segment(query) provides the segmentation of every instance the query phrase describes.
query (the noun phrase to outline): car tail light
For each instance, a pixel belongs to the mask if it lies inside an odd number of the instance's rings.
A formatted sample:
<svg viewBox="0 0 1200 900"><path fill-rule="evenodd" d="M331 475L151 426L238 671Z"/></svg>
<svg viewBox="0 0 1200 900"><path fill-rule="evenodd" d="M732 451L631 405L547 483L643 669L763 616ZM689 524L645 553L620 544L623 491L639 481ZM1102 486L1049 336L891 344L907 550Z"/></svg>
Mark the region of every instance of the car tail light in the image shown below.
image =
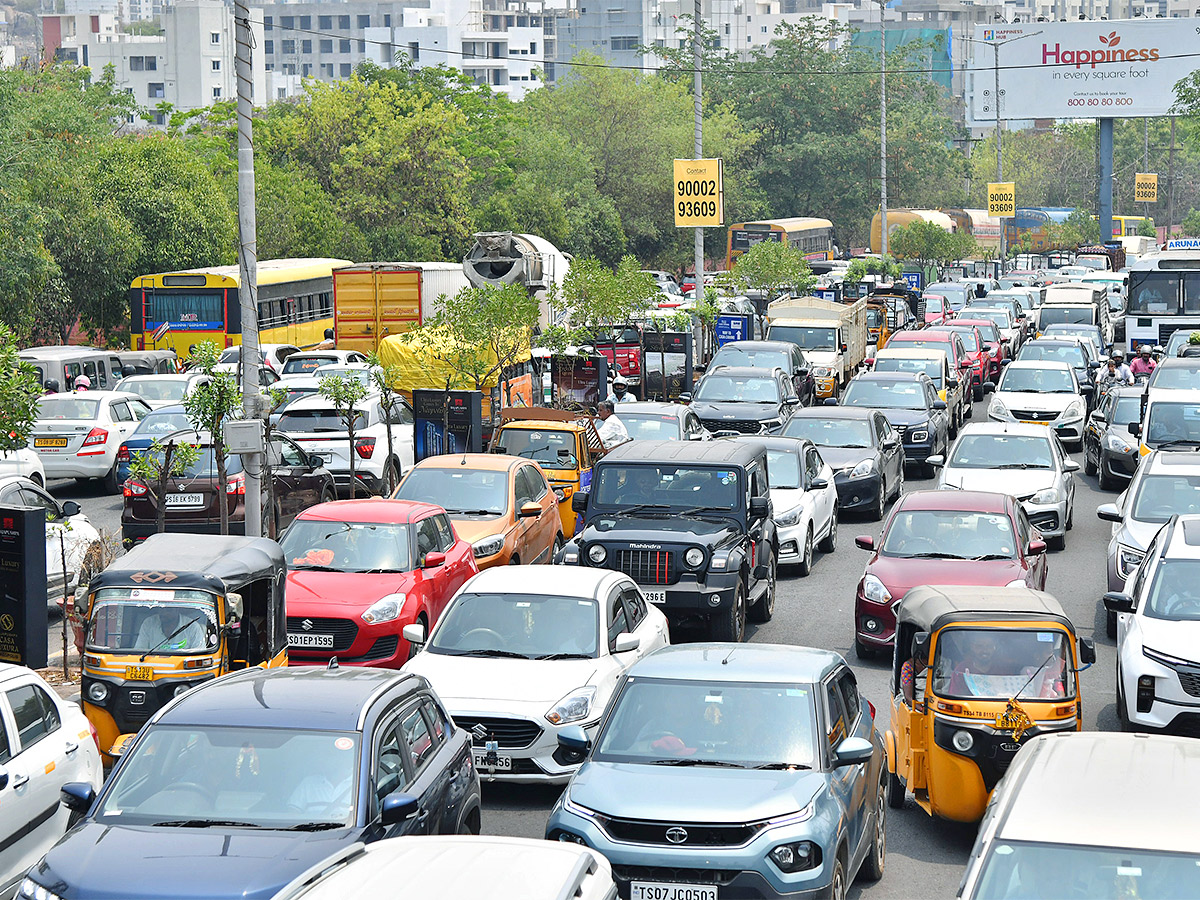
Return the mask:
<svg viewBox="0 0 1200 900"><path fill-rule="evenodd" d="M245 495L245 476L243 472L232 476L227 480L226 487L226 491L227 495Z"/></svg>
<svg viewBox="0 0 1200 900"><path fill-rule="evenodd" d="M92 738L96 745L98 751L100 751L100 744L97 730L89 718L88 721L88 727Z"/></svg>
<svg viewBox="0 0 1200 900"><path fill-rule="evenodd" d="M117 454L117 461L126 462L130 461L131 456L128 447L123 444L119 448Z"/></svg>
<svg viewBox="0 0 1200 900"><path fill-rule="evenodd" d="M865 698L863 698L870 712L873 721L876 717L876 710L874 706L870 701Z"/></svg>
<svg viewBox="0 0 1200 900"><path fill-rule="evenodd" d="M139 497L147 494L147 487L139 482L131 481L126 481L123 487L123 497Z"/></svg>
<svg viewBox="0 0 1200 900"><path fill-rule="evenodd" d="M376 443L376 438L372 437L356 438L355 447L355 451L362 459L370 459L373 455Z"/></svg>
<svg viewBox="0 0 1200 900"><path fill-rule="evenodd" d="M108 438L108 434L107 430L97 427L93 427L83 442L84 447L104 444Z"/></svg>

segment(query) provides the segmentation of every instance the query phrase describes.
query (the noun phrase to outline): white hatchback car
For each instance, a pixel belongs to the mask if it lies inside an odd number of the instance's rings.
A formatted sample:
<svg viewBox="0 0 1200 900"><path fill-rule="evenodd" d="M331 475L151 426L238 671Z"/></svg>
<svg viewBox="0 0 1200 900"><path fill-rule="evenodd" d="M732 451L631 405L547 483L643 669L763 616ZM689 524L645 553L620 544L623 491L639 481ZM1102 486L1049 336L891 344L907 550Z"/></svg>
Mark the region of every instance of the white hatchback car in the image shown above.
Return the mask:
<svg viewBox="0 0 1200 900"><path fill-rule="evenodd" d="M136 428L142 418L151 412L151 407L135 393L111 391L75 391L47 395L41 399L38 416L31 433L29 446L39 455L47 478L102 479L109 494L119 491L116 458L121 444Z"/></svg>
<svg viewBox="0 0 1200 900"><path fill-rule="evenodd" d="M45 485L45 471L40 458L37 453L27 446L16 451L0 453L0 476L25 476L39 485Z"/></svg>
<svg viewBox="0 0 1200 900"><path fill-rule="evenodd" d="M1022 422L1048 427L1063 441L1081 447L1087 410L1085 399L1080 395L1075 370L1068 363L1053 361L1013 361L1005 367L988 408L988 419L998 422Z"/></svg>
<svg viewBox="0 0 1200 900"><path fill-rule="evenodd" d="M34 671L19 665L0 664L0 809L0 896L9 897L30 867L38 862L67 830L71 814L60 801L60 789L67 783L86 783L96 792L103 783L103 769L94 730L77 704L64 701Z"/></svg>
<svg viewBox="0 0 1200 900"><path fill-rule="evenodd" d="M402 668L427 678L458 725L474 735L474 761L483 778L524 783L566 783L585 755L560 748L557 735L562 726L579 725L593 735L624 673L638 660L669 643L667 620L660 610L647 603L639 587L625 574L606 569L556 566L506 566L487 569L466 582L442 614L428 639L421 624L404 627L404 638L425 647Z"/></svg>

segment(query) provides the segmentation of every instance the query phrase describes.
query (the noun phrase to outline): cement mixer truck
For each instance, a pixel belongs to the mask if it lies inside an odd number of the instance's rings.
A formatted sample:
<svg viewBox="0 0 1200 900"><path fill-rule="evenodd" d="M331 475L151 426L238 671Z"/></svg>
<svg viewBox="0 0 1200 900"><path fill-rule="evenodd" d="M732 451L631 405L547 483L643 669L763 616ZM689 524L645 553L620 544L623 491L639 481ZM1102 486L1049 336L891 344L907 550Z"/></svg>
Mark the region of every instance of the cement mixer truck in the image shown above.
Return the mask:
<svg viewBox="0 0 1200 900"><path fill-rule="evenodd" d="M535 235L506 232L484 232L475 234L475 242L463 261L463 270L470 284L479 287L489 285L498 287L514 283L524 285L531 295L539 297L540 302L539 322L543 327L550 323L547 293L553 285L560 284L567 274L570 264L569 257L548 241Z"/></svg>

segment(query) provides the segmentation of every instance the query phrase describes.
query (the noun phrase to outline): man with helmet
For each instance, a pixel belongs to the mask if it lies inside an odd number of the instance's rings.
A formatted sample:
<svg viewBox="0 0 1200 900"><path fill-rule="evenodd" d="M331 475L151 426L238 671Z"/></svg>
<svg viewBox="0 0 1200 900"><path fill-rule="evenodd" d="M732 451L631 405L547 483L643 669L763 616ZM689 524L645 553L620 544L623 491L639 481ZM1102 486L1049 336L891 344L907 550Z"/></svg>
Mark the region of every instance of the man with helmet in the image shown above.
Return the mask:
<svg viewBox="0 0 1200 900"><path fill-rule="evenodd" d="M1129 384L1133 384L1133 375L1131 370L1124 360L1124 352L1118 348L1112 351L1112 357L1115 361L1117 370L1123 383Z"/></svg>
<svg viewBox="0 0 1200 900"><path fill-rule="evenodd" d="M1139 349L1139 355L1132 363L1129 368L1134 376L1148 375L1153 372L1156 367L1156 363L1151 355L1151 348L1149 344L1142 344Z"/></svg>
<svg viewBox="0 0 1200 900"><path fill-rule="evenodd" d="M612 391L607 399L611 401L615 404L620 403L635 402L637 398L628 390L628 383L624 376L618 375L612 381Z"/></svg>

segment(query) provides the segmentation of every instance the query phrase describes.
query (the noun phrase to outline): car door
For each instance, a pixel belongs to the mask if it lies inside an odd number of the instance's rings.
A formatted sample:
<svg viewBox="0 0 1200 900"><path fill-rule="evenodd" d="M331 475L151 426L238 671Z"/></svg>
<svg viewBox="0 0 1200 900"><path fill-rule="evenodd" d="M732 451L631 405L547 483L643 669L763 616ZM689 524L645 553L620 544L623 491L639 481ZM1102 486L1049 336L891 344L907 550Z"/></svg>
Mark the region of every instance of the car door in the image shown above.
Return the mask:
<svg viewBox="0 0 1200 900"><path fill-rule="evenodd" d="M272 441L278 443L280 451L280 465L274 474L276 499L280 502L283 518L281 525L289 524L300 512L318 503L327 480L321 469L310 466L307 454L292 440L282 435L274 435Z"/></svg>
<svg viewBox="0 0 1200 900"><path fill-rule="evenodd" d="M823 736L829 767L829 791L838 807L840 821L845 830L836 836L839 842L845 836L851 849L857 848L862 825L855 817L856 795L860 788L858 784L861 778L862 765L834 767L837 747L852 734L851 723L848 724L841 694L836 681L836 673L831 673L819 685L823 718Z"/></svg>
<svg viewBox="0 0 1200 900"><path fill-rule="evenodd" d="M804 450L804 484L807 497L807 502L811 504L814 538L818 540L827 533L834 506L830 500L828 487L820 489L814 487L815 482L822 477L823 464L818 452L812 446ZM832 483L831 475L827 480Z"/></svg>
<svg viewBox="0 0 1200 900"><path fill-rule="evenodd" d="M886 492L902 478L904 462L904 456L902 443L886 418L882 413L874 413L872 417L874 436L883 461L882 469L886 476L882 488Z"/></svg>
<svg viewBox="0 0 1200 900"><path fill-rule="evenodd" d="M771 516L751 517L747 506L747 513L749 525L749 535L755 554L752 564L756 568L767 564L767 555L770 551L770 543L766 539L766 526ZM749 486L748 495L753 498L764 498L769 502L769 483L766 469L761 459L748 467L746 471ZM758 578L767 577L764 569L761 574L755 571L750 586L751 590L756 587Z"/></svg>
<svg viewBox="0 0 1200 900"><path fill-rule="evenodd" d="M54 602L63 596L69 574L83 557L76 549L77 541L71 530L56 501L44 492L27 483L19 488L19 503L43 510L46 519L45 538L47 589L48 600ZM63 560L65 553L67 566L64 571Z"/></svg>
<svg viewBox="0 0 1200 900"><path fill-rule="evenodd" d="M392 430L394 450L400 462L401 474L406 473L414 464L414 442L413 425L414 419L411 407L401 398L396 398L392 408L390 420L383 417L381 412L381 420L388 422L388 427Z"/></svg>
<svg viewBox="0 0 1200 900"><path fill-rule="evenodd" d="M448 785L448 766L438 764L438 758L445 745L444 731L440 741L423 714L418 701L405 706L398 719L398 726L403 744L407 750L406 763L410 780L406 790L419 801L419 810L409 834L437 834L443 832L446 793Z"/></svg>
<svg viewBox="0 0 1200 900"><path fill-rule="evenodd" d="M546 563L550 562L560 520L557 513L557 503L541 470L535 466L526 464L519 467L516 476L516 508L519 513L523 504L531 502L541 507L538 515L521 520L522 536L526 548L520 557L527 562Z"/></svg>
<svg viewBox="0 0 1200 900"><path fill-rule="evenodd" d="M825 462L816 448L810 448L807 452L813 456L817 477L826 481L826 487L818 491L818 499L822 523L830 523L834 517L837 501L837 494L833 469Z"/></svg>
<svg viewBox="0 0 1200 900"><path fill-rule="evenodd" d="M633 658L641 658L668 644L667 626L665 617L650 614L646 600L635 585L627 584L621 590L621 597L625 607L627 619L631 632L640 638L640 644Z"/></svg>
<svg viewBox="0 0 1200 900"><path fill-rule="evenodd" d="M1033 538L1034 529L1021 503L1014 503L1014 508L1020 555L1028 571L1027 582L1028 587L1040 590L1044 590L1045 584L1047 563L1046 554L1030 555L1027 551L1030 542Z"/></svg>
<svg viewBox="0 0 1200 900"><path fill-rule="evenodd" d="M114 433L105 444L105 450L113 449L114 453L120 443L132 433L136 426L133 414L130 409L128 401L122 399L111 402L108 410L111 421L109 427Z"/></svg>
<svg viewBox="0 0 1200 900"><path fill-rule="evenodd" d="M942 437L942 452L949 448L949 417L951 413L950 409L942 410L935 409L934 405L939 399L935 388L930 384L925 384L926 405L931 424Z"/></svg>
<svg viewBox="0 0 1200 900"><path fill-rule="evenodd" d="M471 545L467 542L458 538L447 515L439 512L434 518L439 531L440 540L447 558L445 583L440 588L444 595L440 605L443 610L450 600L466 580L477 572Z"/></svg>
<svg viewBox="0 0 1200 900"><path fill-rule="evenodd" d="M872 787L878 783L879 771L872 765L860 764L848 768L855 773L851 794L850 818L854 836L852 846L860 846L861 842L869 836L868 822L872 812L872 800L875 795ZM872 725L863 714L861 696L854 673L848 667L842 666L833 675L843 707L848 736L858 737L873 742Z"/></svg>

